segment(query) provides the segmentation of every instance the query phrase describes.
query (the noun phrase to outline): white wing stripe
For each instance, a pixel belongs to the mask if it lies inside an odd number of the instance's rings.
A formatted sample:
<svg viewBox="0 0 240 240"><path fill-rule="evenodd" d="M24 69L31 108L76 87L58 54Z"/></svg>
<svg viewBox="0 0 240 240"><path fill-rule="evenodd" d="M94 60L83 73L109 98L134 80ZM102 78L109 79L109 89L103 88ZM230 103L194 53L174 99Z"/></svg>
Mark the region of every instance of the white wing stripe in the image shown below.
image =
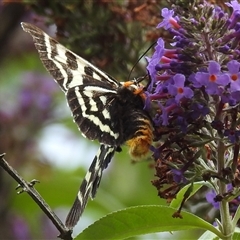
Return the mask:
<svg viewBox="0 0 240 240"><path fill-rule="evenodd" d="M101 92L102 94L107 93L112 93L117 94L117 91L116 90L112 90L108 89L98 86L85 86L84 89L84 91L92 92L96 91L94 92Z"/></svg>
<svg viewBox="0 0 240 240"><path fill-rule="evenodd" d="M68 81L68 76L66 72L63 68L61 64L59 62L66 64L66 60L65 62L63 61L64 59L62 55L60 50L59 52L58 45L53 45L50 43L50 39L48 35L44 33L43 34L45 43L46 51L43 52L47 53L47 55L48 59L52 60L61 73L63 77L64 81L63 81L62 85L66 91L68 89L67 85ZM58 55L53 55L53 51L54 47L55 47ZM55 79L56 81L58 80L56 79ZM52 57L53 56L55 57Z"/></svg>
<svg viewBox="0 0 240 240"><path fill-rule="evenodd" d="M75 93L77 97L79 104L81 107L82 113L82 117L87 119L94 123L95 125L99 127L99 128L102 132L106 132L110 135L116 139L119 137L119 133L114 133L110 127L110 126L107 125L102 123L99 118L91 114L86 114L87 107L86 109L86 107L82 96L80 92L79 87L76 87L75 89ZM109 112L107 111L103 111L102 113L105 119L108 118L109 118ZM86 92L84 90L84 93L89 93L88 91Z"/></svg>

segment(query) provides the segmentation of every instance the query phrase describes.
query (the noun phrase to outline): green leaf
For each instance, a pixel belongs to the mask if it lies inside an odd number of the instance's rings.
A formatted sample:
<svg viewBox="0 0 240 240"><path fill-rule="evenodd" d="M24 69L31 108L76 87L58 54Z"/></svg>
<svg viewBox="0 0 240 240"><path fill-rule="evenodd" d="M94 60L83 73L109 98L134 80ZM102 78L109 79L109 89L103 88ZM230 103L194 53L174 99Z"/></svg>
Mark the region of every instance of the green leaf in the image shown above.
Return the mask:
<svg viewBox="0 0 240 240"><path fill-rule="evenodd" d="M239 205L235 213L233 220L233 226L234 228L237 224L240 218L240 207Z"/></svg>
<svg viewBox="0 0 240 240"><path fill-rule="evenodd" d="M190 185L189 183L188 185L187 185L180 190L177 195L176 198L171 201L170 207L177 208L179 207L184 197L185 192L187 191ZM204 182L200 181L202 182L195 182L193 185L193 189L191 193L188 198L189 198L195 194L204 184L205 186L205 182Z"/></svg>
<svg viewBox="0 0 240 240"><path fill-rule="evenodd" d="M182 211L182 219L177 218L173 218L172 215L177 209L165 206L160 206L150 205L148 206L140 206L128 208L120 211L114 212L102 218L91 225L76 237L77 240L86 239L125 239L133 236L151 233L170 231L174 231L194 229L199 228L207 230L213 232L220 237L223 237L221 233L215 228L210 224L202 219L188 212Z"/></svg>
<svg viewBox="0 0 240 240"><path fill-rule="evenodd" d="M199 240L219 240L220 238L216 236L213 232L207 231L205 232L204 232L200 238L197 239Z"/></svg>
<svg viewBox="0 0 240 240"><path fill-rule="evenodd" d="M234 235L233 233L233 238L231 239L236 240L240 240L240 228L236 227L235 230Z"/></svg>

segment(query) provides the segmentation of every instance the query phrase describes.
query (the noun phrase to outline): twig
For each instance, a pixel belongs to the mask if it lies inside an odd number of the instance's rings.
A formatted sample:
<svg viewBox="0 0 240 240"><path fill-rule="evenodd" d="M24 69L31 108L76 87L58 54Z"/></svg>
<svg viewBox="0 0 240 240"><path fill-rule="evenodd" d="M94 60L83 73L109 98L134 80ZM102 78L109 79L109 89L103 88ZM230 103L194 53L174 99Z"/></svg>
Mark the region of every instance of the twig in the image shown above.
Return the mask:
<svg viewBox="0 0 240 240"><path fill-rule="evenodd" d="M59 238L66 240L72 240L72 230L69 229L65 227L65 226L55 213L53 212L49 206L44 200L34 187L34 184L39 181L35 180L30 181L32 182L27 182L18 174L16 170L11 167L6 161L4 158L4 154L0 154L0 166L13 178L19 183L17 190L20 186L23 189L17 193L26 192L31 196L31 197L37 204L48 217L59 231L60 233Z"/></svg>

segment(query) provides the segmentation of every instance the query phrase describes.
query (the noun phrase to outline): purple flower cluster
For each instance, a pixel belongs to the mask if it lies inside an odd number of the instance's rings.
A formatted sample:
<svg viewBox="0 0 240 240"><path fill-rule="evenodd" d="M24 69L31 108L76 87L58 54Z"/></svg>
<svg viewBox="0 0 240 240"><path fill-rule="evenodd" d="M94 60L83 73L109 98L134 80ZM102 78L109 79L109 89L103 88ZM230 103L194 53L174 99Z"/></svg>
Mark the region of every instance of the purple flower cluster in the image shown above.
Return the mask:
<svg viewBox="0 0 240 240"><path fill-rule="evenodd" d="M173 49L166 49L163 39L159 38L156 45L154 54L151 58L147 58L148 62L147 69L151 77L151 83L148 90L151 93L147 95L151 100L159 99L158 103L165 102L161 106L162 112L160 118L163 120L157 124L167 125L170 118L177 112L181 111L181 105L187 101L196 102L198 101L195 94L207 94L212 97L218 96L218 101L234 106L239 103L240 97L240 74L239 70L240 64L238 61L240 49L232 49L231 46L240 36L237 32L239 27L235 19L240 14L239 5L233 0L229 6L234 6L234 11L229 19L220 9L212 8L212 14L211 19L215 21L220 18L223 22L222 25L228 30L223 38L215 35L218 48L212 46L207 49L208 45L215 39L210 39L210 34L206 38L206 42L197 42L195 38L189 38L190 33L181 27L181 17L173 17L175 11L164 8L162 11L163 20L158 26L170 30L171 33L174 33L174 41L171 45L176 47ZM195 19L194 24L196 27L202 23ZM221 50L228 48L228 53L224 52ZM196 111L192 105L189 110ZM231 39L229 35L237 35ZM204 103L198 103L204 107ZM235 24L230 23L234 20ZM211 5L205 7L211 8ZM223 19L223 13L226 19ZM198 35L204 35L203 32ZM205 36L197 36L202 38ZM217 60L221 58L219 62ZM171 108L168 106L174 106Z"/></svg>
<svg viewBox="0 0 240 240"><path fill-rule="evenodd" d="M29 176L38 169L38 165L36 159L44 159L39 152L37 140L36 136L37 136L46 123L54 119L53 110L56 103L55 96L58 91L58 86L50 78L38 73L30 72L25 72L18 79L18 83L11 85L10 91L2 85L3 86L0 90L0 99L1 103L0 108L0 153L7 153L7 159L13 167L19 170L23 169L30 174ZM12 239L31 239L31 233L27 221L23 218L13 213L13 211L8 209L12 200L13 191L8 190L12 188L11 183L8 178L1 178L1 186L5 186L0 190L1 207L5 208L5 213L2 213L1 217L7 222ZM42 226L40 233L44 232L44 226ZM26 167L26 163L28 163L28 168Z"/></svg>
<svg viewBox="0 0 240 240"><path fill-rule="evenodd" d="M208 180L212 178L220 179L237 187L234 183L235 175L238 164L238 160L240 137L240 118L239 114L240 96L240 4L235 0L226 4L230 13L226 12L221 8L201 0L197 0L182 8L178 6L174 10L162 9L162 20L156 28L165 28L172 36L172 43L166 42L161 38L158 39L153 56L147 58L148 64L147 68L151 81L146 92L147 99L145 105L145 109L151 109L156 131L156 138L159 142L153 148L156 163L157 179L153 181L153 185L157 187L160 196L169 199L174 198L182 186L195 181ZM225 166L234 166L227 176L222 168L220 172L217 166L219 156L216 147L220 140L226 147L224 158L231 155L232 157L227 159ZM166 188L166 184L171 187Z"/></svg>
<svg viewBox="0 0 240 240"><path fill-rule="evenodd" d="M0 133L0 143L1 141L0 151L8 153L8 159L10 159L11 163L14 167L18 166L24 166L22 161L26 161L29 157L29 151L31 151L33 156L37 153L34 153L36 144L33 139L39 132L46 122L53 118L54 95L57 91L57 86L54 82L39 74L33 73L27 73L22 75L20 82L20 86L15 91L15 99L13 102L4 100L8 95L2 90L0 95L0 99L5 103L0 106L0 128L3 129Z"/></svg>
<svg viewBox="0 0 240 240"><path fill-rule="evenodd" d="M220 205L219 202L225 197L227 197L229 200L229 211L232 216L235 214L238 207L240 203L240 196L235 194L233 189L232 184L228 184L227 187L228 192L227 192L225 196L221 196L217 195L215 191L212 189L207 192L206 197L207 202L209 202L215 209L219 209ZM233 197L234 196L236 197Z"/></svg>

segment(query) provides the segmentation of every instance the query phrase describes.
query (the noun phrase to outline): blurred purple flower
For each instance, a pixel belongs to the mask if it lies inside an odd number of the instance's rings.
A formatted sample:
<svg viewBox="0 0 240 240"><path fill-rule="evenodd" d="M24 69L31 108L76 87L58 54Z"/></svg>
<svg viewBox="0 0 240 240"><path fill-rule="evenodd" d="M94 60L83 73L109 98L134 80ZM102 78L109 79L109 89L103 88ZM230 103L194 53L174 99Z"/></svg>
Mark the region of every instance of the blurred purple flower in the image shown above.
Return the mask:
<svg viewBox="0 0 240 240"><path fill-rule="evenodd" d="M227 136L231 143L235 143L239 142L240 132L239 130L235 130L231 129L233 130L229 129L226 129L224 132L224 136Z"/></svg>
<svg viewBox="0 0 240 240"><path fill-rule="evenodd" d="M210 189L206 194L206 199L214 208L219 209L219 202L218 202L214 200L216 196L216 192L212 189Z"/></svg>
<svg viewBox="0 0 240 240"><path fill-rule="evenodd" d="M182 183L187 183L187 180L184 175L184 171L183 170L173 169L171 171L173 174L173 178L175 182L179 184Z"/></svg>
<svg viewBox="0 0 240 240"><path fill-rule="evenodd" d="M18 165L23 166L23 161L27 161L30 155L34 157L35 145L36 145L34 138L49 119L53 118L54 96L55 92L59 91L57 86L52 79L36 73L27 73L22 75L22 80L19 80L20 84L19 86L11 91L14 92L14 97L8 99L4 98L4 104L1 104L0 109L0 129L4 129L0 133L0 151L5 152L12 155L14 160L13 166L17 167ZM5 92L0 96L4 96ZM28 151L32 151L31 155ZM11 158L9 154L7 158Z"/></svg>
<svg viewBox="0 0 240 240"><path fill-rule="evenodd" d="M174 12L173 10L168 10L167 8L163 8L161 12L162 17L164 18L162 22L157 25L157 28L161 28L162 27L167 30L168 29L172 27L179 28L180 28L179 24L177 22L178 18L174 17L173 18Z"/></svg>
<svg viewBox="0 0 240 240"><path fill-rule="evenodd" d="M21 89L19 94L18 107L19 111L24 115L29 113L30 114L34 112L36 113L41 120L43 116L47 118L48 112L52 107L53 99L53 95L56 91L57 90L57 86L52 79L43 77L44 76L34 73L28 73L23 76L23 85Z"/></svg>
<svg viewBox="0 0 240 240"><path fill-rule="evenodd" d="M197 119L200 117L203 117L207 115L207 113L208 115L210 111L208 107L206 106L204 106L199 103L193 103L192 107L192 111L190 115L192 119L196 120Z"/></svg>
<svg viewBox="0 0 240 240"><path fill-rule="evenodd" d="M41 220L41 227L43 236L41 236L45 239L55 239L58 234L58 232L56 228L47 216L46 218L46 215L42 215Z"/></svg>
<svg viewBox="0 0 240 240"><path fill-rule="evenodd" d="M29 228L27 223L24 219L19 216L16 216L12 218L12 229L13 235L14 235L16 240L28 240L32 239L31 237Z"/></svg>
<svg viewBox="0 0 240 240"><path fill-rule="evenodd" d="M232 7L233 8L233 12L234 11L240 10L240 5L237 0L233 0L235 1L231 1L230 3L225 3L228 7Z"/></svg>

